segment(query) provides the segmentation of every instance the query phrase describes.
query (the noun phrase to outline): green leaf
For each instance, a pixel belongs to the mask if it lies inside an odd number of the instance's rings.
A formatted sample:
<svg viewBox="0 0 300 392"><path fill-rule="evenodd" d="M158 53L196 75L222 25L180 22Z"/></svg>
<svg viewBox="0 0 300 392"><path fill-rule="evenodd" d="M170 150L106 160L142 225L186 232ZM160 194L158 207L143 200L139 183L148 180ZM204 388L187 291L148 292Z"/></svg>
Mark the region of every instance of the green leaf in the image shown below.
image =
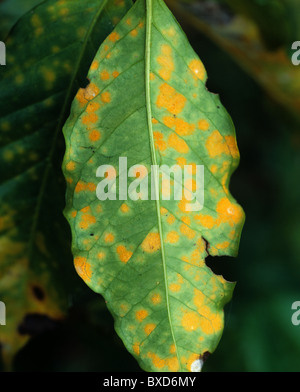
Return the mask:
<svg viewBox="0 0 300 392"><path fill-rule="evenodd" d="M95 58L88 75L90 83L85 89L80 89L73 103L70 116L64 128L67 149L63 164L64 173L67 180L67 202L65 213L72 230L74 262L77 272L93 290L103 295L115 320L115 328L127 348L137 359L141 367L147 371L195 371L200 369L207 352L212 353L217 346L223 330L223 307L231 298L234 284L215 274L205 264L206 255L218 256L225 255L236 256L244 217L243 211L228 192L229 180L239 161L234 128L230 118L216 95L209 93L205 87L206 71L172 14L161 0L139 0L102 44ZM159 172L154 168L153 177L160 186L160 200L121 200L117 182L116 200L99 201L96 192L101 179L96 176L99 165L113 166L107 171L108 180L114 180L116 168L117 181L126 174L124 167L118 170L120 157L127 158L128 168L138 164L137 171L143 172L143 165L150 174L152 165L185 166L204 165L205 202L202 211L187 211L187 196L179 201L163 200L162 194L167 190L160 180ZM135 186L132 178L128 180L128 188ZM185 189L191 189L191 181L184 184Z"/></svg>
<svg viewBox="0 0 300 392"><path fill-rule="evenodd" d="M11 28L16 23L18 19L35 6L41 3L43 0L4 0L0 2L0 40L5 39Z"/></svg>
<svg viewBox="0 0 300 392"><path fill-rule="evenodd" d="M193 4L193 0L187 2L191 3L188 7L185 1L168 0L170 7L187 25L192 25L206 35L224 50L229 53L232 57L266 92L299 121L300 105L299 97L300 91L300 67L294 66L291 60L294 53L291 49L291 44L299 38L300 30L299 18L295 17L299 12L299 2L295 0L290 0L283 2L275 0L257 3L225 0L232 9L229 13L227 8L216 6L214 12L209 15L205 9L205 3Z"/></svg>
<svg viewBox="0 0 300 392"><path fill-rule="evenodd" d="M68 305L68 284L65 278L71 258L69 228L63 216L65 186L61 168L64 147L62 127L69 113L71 103L77 89L86 83L85 76L98 47L131 5L130 1L116 1L92 0L87 3L80 0L64 1L49 0L45 2L29 13L16 25L7 41L7 66L1 68L0 92L1 96L0 117L0 165L1 169L0 188L0 300L5 302L7 310L7 325L0 330L0 341L5 362L10 362L13 355L28 339L29 335L33 333L28 326L32 314L40 314L57 319L62 318Z"/></svg>

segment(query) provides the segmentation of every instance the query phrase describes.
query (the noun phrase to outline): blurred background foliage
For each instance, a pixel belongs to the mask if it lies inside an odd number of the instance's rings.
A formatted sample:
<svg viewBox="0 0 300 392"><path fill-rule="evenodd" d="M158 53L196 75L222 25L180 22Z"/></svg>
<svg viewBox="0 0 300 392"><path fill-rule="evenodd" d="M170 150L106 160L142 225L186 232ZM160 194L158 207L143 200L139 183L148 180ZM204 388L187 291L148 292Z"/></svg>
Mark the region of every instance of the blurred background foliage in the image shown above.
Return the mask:
<svg viewBox="0 0 300 392"><path fill-rule="evenodd" d="M300 299L300 188L299 184L300 160L300 68L291 64L291 43L300 39L300 5L298 0L202 0L167 0L168 4L186 33L192 45L206 66L209 77L207 87L211 92L219 94L222 102L230 114L236 127L238 143L241 155L241 164L231 180L231 192L245 210L247 217L241 241L239 257L232 261L222 258L211 263L213 269L227 277L238 281L232 302L226 307L226 321L224 333L217 351L207 360L203 371L210 372L218 371L275 372L300 370L300 327L291 325L292 303ZM136 362L126 351L113 329L113 321L102 298L91 291L74 272L69 315L64 322L48 323L32 328L33 339L17 354L14 363L14 371L139 371ZM4 37L17 18L40 1L36 0L1 0L0 5L0 41Z"/></svg>

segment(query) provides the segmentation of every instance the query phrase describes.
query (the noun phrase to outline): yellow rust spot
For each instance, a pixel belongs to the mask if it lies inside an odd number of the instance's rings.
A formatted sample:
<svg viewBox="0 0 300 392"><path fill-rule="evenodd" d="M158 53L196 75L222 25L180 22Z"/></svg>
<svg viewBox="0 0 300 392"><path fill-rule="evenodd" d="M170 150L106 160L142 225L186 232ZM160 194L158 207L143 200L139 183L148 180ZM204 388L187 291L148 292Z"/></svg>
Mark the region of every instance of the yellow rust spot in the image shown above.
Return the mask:
<svg viewBox="0 0 300 392"><path fill-rule="evenodd" d="M75 268L79 276L86 282L90 282L92 275L91 267L89 263L87 261L85 257L77 256L76 258L75 256L74 262Z"/></svg>
<svg viewBox="0 0 300 392"><path fill-rule="evenodd" d="M203 64L199 59L195 59L190 62L189 67L192 72L195 79L199 79L203 81L204 81L206 74L206 72Z"/></svg>
<svg viewBox="0 0 300 392"><path fill-rule="evenodd" d="M176 284L174 283L169 286L170 291L175 292L179 292L181 290L181 286L180 284Z"/></svg>
<svg viewBox="0 0 300 392"><path fill-rule="evenodd" d="M158 96L157 101L156 103L159 108L165 108L168 112L172 114L177 115L182 112L183 109L186 103L186 99L183 95L179 93L171 86L165 83L163 83L160 87L160 92Z"/></svg>
<svg viewBox="0 0 300 392"><path fill-rule="evenodd" d="M96 191L96 185L92 183L86 183L82 181L79 181L76 186L75 188L75 192L78 193L84 191L88 191L92 192Z"/></svg>
<svg viewBox="0 0 300 392"><path fill-rule="evenodd" d="M90 141L94 142L98 141L101 137L101 135L100 131L96 130L93 130L89 132L89 137Z"/></svg>
<svg viewBox="0 0 300 392"><path fill-rule="evenodd" d="M90 83L84 90L84 98L89 101L96 97L98 95L100 91L98 87L93 83Z"/></svg>
<svg viewBox="0 0 300 392"><path fill-rule="evenodd" d="M175 118L172 116L165 116L163 119L164 124L169 128L174 129L176 133L180 135L181 136L186 136L191 135L194 133L195 129L196 128L194 124L190 124L185 121L184 120L179 118Z"/></svg>
<svg viewBox="0 0 300 392"><path fill-rule="evenodd" d="M121 212L124 213L128 213L130 209L128 205L125 203L123 203L120 208Z"/></svg>
<svg viewBox="0 0 300 392"><path fill-rule="evenodd" d="M111 94L109 92L105 92L101 94L101 98L102 102L106 103L110 103L111 101Z"/></svg>
<svg viewBox="0 0 300 392"><path fill-rule="evenodd" d="M143 309L142 310L136 311L135 315L136 321L137 319L140 323L141 322L148 317L149 314L147 310Z"/></svg>
<svg viewBox="0 0 300 392"><path fill-rule="evenodd" d="M120 39L120 35L116 32L112 32L109 36L108 38L111 42L115 42L119 40Z"/></svg>
<svg viewBox="0 0 300 392"><path fill-rule="evenodd" d="M166 238L166 242L168 242L172 244L176 243L178 242L180 237L179 236L177 232L176 231L172 231L168 233Z"/></svg>
<svg viewBox="0 0 300 392"><path fill-rule="evenodd" d="M198 128L203 131L207 131L210 127L210 125L208 121L204 119L203 119L199 121L198 124Z"/></svg>
<svg viewBox="0 0 300 392"><path fill-rule="evenodd" d="M88 107L86 109L87 113L92 113L99 109L100 108L100 104L97 102L90 102L87 106Z"/></svg>
<svg viewBox="0 0 300 392"><path fill-rule="evenodd" d="M88 101L85 97L85 89L81 88L80 88L77 93L76 97L75 97L76 99L79 103L81 107L85 106L86 105Z"/></svg>
<svg viewBox="0 0 300 392"><path fill-rule="evenodd" d="M159 233L149 233L144 240L141 245L142 249L147 253L153 253L157 251L161 248L161 242Z"/></svg>
<svg viewBox="0 0 300 392"><path fill-rule="evenodd" d="M122 245L121 245L117 247L117 251L119 258L122 261L120 262L127 263L129 261L133 254L134 253L126 249L126 247Z"/></svg>
<svg viewBox="0 0 300 392"><path fill-rule="evenodd" d="M184 329L188 331L193 331L199 328L201 324L201 317L195 312L189 311L185 311L181 321L181 324Z"/></svg>
<svg viewBox="0 0 300 392"><path fill-rule="evenodd" d="M180 226L180 230L182 234L186 236L188 239L192 239L194 238L196 234L194 230L193 230L189 227L190 223L190 219L187 217L185 217L181 220L183 220L185 224L183 224Z"/></svg>
<svg viewBox="0 0 300 392"><path fill-rule="evenodd" d="M237 145L236 137L234 136L225 136L225 139L231 154L234 159L238 159L240 155L239 156L239 151Z"/></svg>
<svg viewBox="0 0 300 392"><path fill-rule="evenodd" d="M157 131L153 132L155 147L157 149L161 151L165 151L167 147L166 142L162 139L164 138L162 133Z"/></svg>
<svg viewBox="0 0 300 392"><path fill-rule="evenodd" d="M130 33L130 34L132 37L136 37L138 34L138 30L137 29L133 29Z"/></svg>
<svg viewBox="0 0 300 392"><path fill-rule="evenodd" d="M187 153L189 152L189 148L185 141L184 140L179 138L176 134L172 133L169 137L168 140L168 146L176 150L177 152L182 153Z"/></svg>
<svg viewBox="0 0 300 392"><path fill-rule="evenodd" d="M168 215L167 222L170 226L171 225L174 224L176 220L174 216L175 215L170 215L169 217Z"/></svg>
<svg viewBox="0 0 300 392"><path fill-rule="evenodd" d="M228 223L232 226L233 226L242 222L244 218L244 213L241 207L237 204L232 203L229 199L225 198L223 198L218 202L217 207L217 209L216 209L219 215L218 224L227 222Z"/></svg>
<svg viewBox="0 0 300 392"><path fill-rule="evenodd" d="M94 60L91 65L91 70L96 71L97 70L99 66L99 62L95 60Z"/></svg>
<svg viewBox="0 0 300 392"><path fill-rule="evenodd" d="M76 165L74 161L69 161L66 165L66 169L69 171L74 171L76 167Z"/></svg>
<svg viewBox="0 0 300 392"><path fill-rule="evenodd" d="M156 354L152 352L150 352L149 351L148 356L152 361L153 365L156 369L161 369L165 367L171 372L177 372L179 369L179 363L177 357L173 357L164 359L161 358Z"/></svg>
<svg viewBox="0 0 300 392"><path fill-rule="evenodd" d="M150 79L151 81L155 80L155 74L152 72L150 72Z"/></svg>
<svg viewBox="0 0 300 392"><path fill-rule="evenodd" d="M116 71L113 71L112 75L115 79L116 78L121 74L119 72L115 70Z"/></svg>
<svg viewBox="0 0 300 392"><path fill-rule="evenodd" d="M162 299L160 294L156 293L158 294L153 294L151 298L151 302L156 305L161 303Z"/></svg>
<svg viewBox="0 0 300 392"><path fill-rule="evenodd" d="M135 344L134 342L133 349L133 350L136 355L140 355L140 344L136 342Z"/></svg>
<svg viewBox="0 0 300 392"><path fill-rule="evenodd" d="M87 214L83 214L80 221L79 225L81 229L86 229L91 225L96 223L96 219L93 215Z"/></svg>
<svg viewBox="0 0 300 392"><path fill-rule="evenodd" d="M153 331L156 327L156 324L152 323L147 324L144 328L144 330L147 336L149 336Z"/></svg>
<svg viewBox="0 0 300 392"><path fill-rule="evenodd" d="M157 61L161 67L159 71L159 76L160 74L161 78L167 81L171 79L172 73L174 70L174 64L172 54L172 49L169 45L165 44L164 43L161 47L161 54L158 56Z"/></svg>
<svg viewBox="0 0 300 392"><path fill-rule="evenodd" d="M154 118L152 118L152 123L154 124L158 124L158 120L157 120Z"/></svg>
<svg viewBox="0 0 300 392"><path fill-rule="evenodd" d="M99 252L97 255L97 256L99 260L103 260L105 257L105 253L103 252Z"/></svg>
<svg viewBox="0 0 300 392"><path fill-rule="evenodd" d="M71 217L74 218L77 216L77 211L75 210L74 209L71 213Z"/></svg>
<svg viewBox="0 0 300 392"><path fill-rule="evenodd" d="M175 354L176 352L176 348L175 344L172 344L170 348L170 352L171 354Z"/></svg>
<svg viewBox="0 0 300 392"><path fill-rule="evenodd" d="M206 143L206 148L210 156L210 157L214 158L224 153L228 155L230 152L229 148L225 140L218 130L216 130L212 132L212 134L207 138Z"/></svg>
<svg viewBox="0 0 300 392"><path fill-rule="evenodd" d="M166 364L165 360L162 359L157 355L155 353L149 352L148 355L149 359L150 357L155 368L160 369L167 365Z"/></svg>
<svg viewBox="0 0 300 392"><path fill-rule="evenodd" d="M104 241L107 243L111 243L113 242L115 238L113 234L111 233L107 233L104 238Z"/></svg>
<svg viewBox="0 0 300 392"><path fill-rule="evenodd" d="M88 125L93 124L95 124L98 120L98 115L95 113L89 113L85 115L82 118L82 123L88 126Z"/></svg>
<svg viewBox="0 0 300 392"><path fill-rule="evenodd" d="M208 229L212 229L215 223L215 219L211 216L209 215L199 214L194 217L194 219L200 222L201 226L202 226Z"/></svg>
<svg viewBox="0 0 300 392"><path fill-rule="evenodd" d="M102 72L101 70L100 76L101 80L105 81L109 79L110 77L109 73L107 72L109 71L104 70Z"/></svg>

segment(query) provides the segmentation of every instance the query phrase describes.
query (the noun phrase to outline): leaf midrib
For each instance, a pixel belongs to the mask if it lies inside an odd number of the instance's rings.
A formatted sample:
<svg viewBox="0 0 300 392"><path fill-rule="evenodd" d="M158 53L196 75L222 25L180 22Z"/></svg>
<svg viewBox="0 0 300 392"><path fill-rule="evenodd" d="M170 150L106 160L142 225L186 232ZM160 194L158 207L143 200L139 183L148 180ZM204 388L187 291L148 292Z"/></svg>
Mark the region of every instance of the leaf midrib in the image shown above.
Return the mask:
<svg viewBox="0 0 300 392"><path fill-rule="evenodd" d="M169 323L173 341L175 346L175 350L180 370L181 370L181 366L178 353L178 349L173 328L170 309L166 262L163 238L162 222L160 210L161 206L159 192L159 173L157 169L159 165L156 158L155 146L152 123L151 90L150 85L151 59L151 45L152 27L153 5L153 0L146 0L145 6L146 18L146 29L145 52L145 79L146 101L146 107L148 127L150 142L151 155L153 164L155 167L155 171L154 180L156 192L156 204L158 227L161 245L161 252L163 265L165 289L166 293L166 301Z"/></svg>
<svg viewBox="0 0 300 392"><path fill-rule="evenodd" d="M87 45L94 28L102 12L107 4L108 0L103 0L103 1L90 26L87 31L84 41L82 45L82 50L75 65L73 74L68 87L65 100L61 111L55 132L53 137L50 151L46 159L47 161L39 193L37 199L36 208L34 213L33 218L32 228L30 232L28 250L28 258L30 262L33 250L34 239L38 224L39 220L40 213L47 184L48 177L51 170L52 164L52 159L54 154L57 141L59 134L61 131L68 107L71 101L71 96L84 54L85 54Z"/></svg>

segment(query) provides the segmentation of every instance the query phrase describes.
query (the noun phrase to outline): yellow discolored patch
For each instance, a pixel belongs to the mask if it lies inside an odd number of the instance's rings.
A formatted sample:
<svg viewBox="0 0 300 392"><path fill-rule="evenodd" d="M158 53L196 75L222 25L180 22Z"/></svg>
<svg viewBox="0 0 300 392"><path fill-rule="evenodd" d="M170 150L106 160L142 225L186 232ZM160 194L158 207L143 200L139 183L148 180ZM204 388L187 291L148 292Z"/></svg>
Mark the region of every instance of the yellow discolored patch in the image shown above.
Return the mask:
<svg viewBox="0 0 300 392"><path fill-rule="evenodd" d="M121 74L119 72L115 70L115 71L112 72L112 76L115 78L116 78Z"/></svg>
<svg viewBox="0 0 300 392"><path fill-rule="evenodd" d="M199 121L198 124L198 128L203 131L207 131L210 127L210 125L208 121L204 119L203 119Z"/></svg>
<svg viewBox="0 0 300 392"><path fill-rule="evenodd" d="M156 131L154 132L153 132L155 147L156 149L161 151L165 151L167 147L166 143L163 139L163 134L160 132Z"/></svg>
<svg viewBox="0 0 300 392"><path fill-rule="evenodd" d="M174 224L176 220L174 216L175 215L170 215L167 219L167 223L170 225Z"/></svg>
<svg viewBox="0 0 300 392"><path fill-rule="evenodd" d="M92 124L95 124L98 120L98 115L95 113L89 113L85 115L82 118L82 123L88 126Z"/></svg>
<svg viewBox="0 0 300 392"><path fill-rule="evenodd" d="M151 358L153 365L156 369L161 369L165 366L166 366L165 360L160 358L159 356L154 353L150 352L148 354L149 359L150 358Z"/></svg>
<svg viewBox="0 0 300 392"><path fill-rule="evenodd" d="M166 242L168 242L172 244L176 243L178 242L180 237L179 236L177 232L176 231L172 231L168 233L166 238Z"/></svg>
<svg viewBox="0 0 300 392"><path fill-rule="evenodd" d="M239 151L237 145L236 137L232 136L225 136L225 139L228 146L231 154L234 159L238 159L240 155L239 156Z"/></svg>
<svg viewBox="0 0 300 392"><path fill-rule="evenodd" d="M206 148L210 156L210 157L214 158L222 154L228 154L230 153L229 148L226 143L225 140L218 130L216 130L207 138L206 143Z"/></svg>
<svg viewBox="0 0 300 392"><path fill-rule="evenodd" d="M88 107L86 109L87 113L92 113L99 109L100 108L100 104L97 102L90 102L87 106Z"/></svg>
<svg viewBox="0 0 300 392"><path fill-rule="evenodd" d="M96 71L97 70L99 66L99 62L95 60L94 60L91 65L91 70Z"/></svg>
<svg viewBox="0 0 300 392"><path fill-rule="evenodd" d="M87 214L83 214L79 223L79 225L81 229L85 229L89 228L89 226L96 223L96 219L93 215Z"/></svg>
<svg viewBox="0 0 300 392"><path fill-rule="evenodd" d="M145 325L144 330L147 336L149 336L153 331L156 327L156 324L152 323L148 323L150 324L146 324L146 327Z"/></svg>
<svg viewBox="0 0 300 392"><path fill-rule="evenodd" d="M156 105L160 108L165 108L168 112L172 114L177 115L182 112L183 108L184 108L186 103L186 99L183 95L179 93L171 86L165 83L163 83L160 87L160 92L157 99Z"/></svg>
<svg viewBox="0 0 300 392"><path fill-rule="evenodd" d="M71 213L71 217L74 218L77 216L77 211L75 210L74 209Z"/></svg>
<svg viewBox="0 0 300 392"><path fill-rule="evenodd" d="M168 146L174 149L178 152L181 153L187 153L189 152L189 148L185 141L182 139L181 139L174 133L170 135L168 139Z"/></svg>
<svg viewBox="0 0 300 392"><path fill-rule="evenodd" d="M101 135L100 131L96 130L93 130L89 132L89 137L90 141L94 142L98 141L101 137Z"/></svg>
<svg viewBox="0 0 300 392"><path fill-rule="evenodd" d="M104 241L107 243L112 243L114 241L115 237L112 233L107 233L104 238Z"/></svg>
<svg viewBox="0 0 300 392"><path fill-rule="evenodd" d="M153 253L157 251L161 248L161 241L159 233L149 233L142 243L141 246L144 252L145 251L147 253Z"/></svg>
<svg viewBox="0 0 300 392"><path fill-rule="evenodd" d="M140 323L141 322L148 317L149 314L147 310L143 309L142 310L136 311L135 315L136 321L137 319Z"/></svg>
<svg viewBox="0 0 300 392"><path fill-rule="evenodd" d="M90 83L84 90L84 98L89 101L96 97L98 95L100 91L98 87L93 83Z"/></svg>
<svg viewBox="0 0 300 392"><path fill-rule="evenodd" d="M79 103L81 107L85 106L86 105L88 101L85 97L85 89L81 88L80 88L77 93L76 97L75 97L76 99Z"/></svg>
<svg viewBox="0 0 300 392"><path fill-rule="evenodd" d="M204 81L206 74L206 72L203 64L199 59L195 59L190 62L189 67L192 72L195 79L199 79L203 81Z"/></svg>
<svg viewBox="0 0 300 392"><path fill-rule="evenodd" d="M101 98L102 102L106 103L110 103L111 101L111 94L109 92L105 92L101 94Z"/></svg>
<svg viewBox="0 0 300 392"><path fill-rule="evenodd" d="M120 245L120 246L116 247L118 248L116 249L120 260L122 261L120 262L127 263L129 261L133 254L134 253L128 250L127 250L125 246Z"/></svg>
<svg viewBox="0 0 300 392"><path fill-rule="evenodd" d="M161 67L159 71L159 76L160 74L161 78L167 81L171 79L172 73L174 70L174 64L172 54L172 49L170 45L164 44L161 47L161 54L158 56L157 61L158 63Z"/></svg>
<svg viewBox="0 0 300 392"><path fill-rule="evenodd" d="M133 346L133 350L136 355L140 355L140 345L139 343L135 343Z"/></svg>
<svg viewBox="0 0 300 392"><path fill-rule="evenodd" d="M128 213L130 209L128 205L125 203L123 203L120 208L121 212L124 213Z"/></svg>
<svg viewBox="0 0 300 392"><path fill-rule="evenodd" d="M208 229L212 229L215 223L215 219L212 216L201 214L195 216L195 220L198 220L202 226Z"/></svg>
<svg viewBox="0 0 300 392"><path fill-rule="evenodd" d="M242 222L244 218L244 213L242 208L237 204L232 203L229 199L225 198L222 198L218 203L216 209L219 215L219 218L217 222L218 224L227 222L228 223L232 226L233 226Z"/></svg>
<svg viewBox="0 0 300 392"><path fill-rule="evenodd" d="M195 312L190 311L186 311L183 316L181 322L182 327L186 330L189 331L193 331L199 328L200 326L201 321L201 317Z"/></svg>
<svg viewBox="0 0 300 392"><path fill-rule="evenodd" d="M75 256L74 262L75 268L79 276L86 282L90 282L92 275L91 267L89 263L87 263L87 261L85 257L77 256L76 258Z"/></svg>
<svg viewBox="0 0 300 392"><path fill-rule="evenodd" d="M66 165L66 169L69 171L74 171L76 167L76 165L74 161L69 161Z"/></svg>
<svg viewBox="0 0 300 392"><path fill-rule="evenodd" d="M130 34L132 37L136 37L138 34L138 30L137 29L133 29L130 33Z"/></svg>
<svg viewBox="0 0 300 392"><path fill-rule="evenodd" d="M82 181L79 181L76 186L75 188L75 192L78 193L84 191L89 191L94 192L96 189L96 185L92 183L86 183Z"/></svg>
<svg viewBox="0 0 300 392"><path fill-rule="evenodd" d="M170 291L175 292L179 292L181 290L181 286L180 284L176 284L174 283L169 286Z"/></svg>
<svg viewBox="0 0 300 392"><path fill-rule="evenodd" d="M172 116L166 116L162 119L164 123L168 128L175 129L175 132L181 136L186 136L191 135L194 133L195 129L196 128L194 124L190 124L185 121L184 120L179 118L175 118Z"/></svg>
<svg viewBox="0 0 300 392"><path fill-rule="evenodd" d="M107 70L103 70L102 72L101 70L100 76L101 80L105 81L108 80L109 80L110 76Z"/></svg>
<svg viewBox="0 0 300 392"><path fill-rule="evenodd" d="M108 38L111 42L115 42L119 40L120 39L120 35L116 32L112 32L109 36Z"/></svg>
<svg viewBox="0 0 300 392"><path fill-rule="evenodd" d="M157 293L158 294L153 294L151 298L151 302L156 305L161 303L162 301L161 295Z"/></svg>

